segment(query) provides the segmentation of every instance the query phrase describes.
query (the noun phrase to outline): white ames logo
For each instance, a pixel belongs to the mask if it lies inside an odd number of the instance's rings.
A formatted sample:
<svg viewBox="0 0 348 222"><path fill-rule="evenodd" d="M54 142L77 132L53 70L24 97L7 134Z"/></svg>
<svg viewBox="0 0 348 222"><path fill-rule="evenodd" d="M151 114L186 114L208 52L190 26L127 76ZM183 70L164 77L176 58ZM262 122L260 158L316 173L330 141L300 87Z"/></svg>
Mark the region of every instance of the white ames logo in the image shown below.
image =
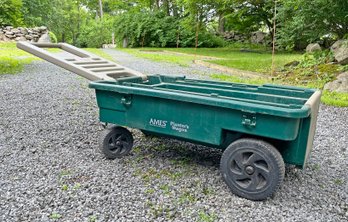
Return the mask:
<svg viewBox="0 0 348 222"><path fill-rule="evenodd" d="M166 128L167 124L168 121L155 119L151 118L149 122L150 125L153 126L162 128Z"/></svg>

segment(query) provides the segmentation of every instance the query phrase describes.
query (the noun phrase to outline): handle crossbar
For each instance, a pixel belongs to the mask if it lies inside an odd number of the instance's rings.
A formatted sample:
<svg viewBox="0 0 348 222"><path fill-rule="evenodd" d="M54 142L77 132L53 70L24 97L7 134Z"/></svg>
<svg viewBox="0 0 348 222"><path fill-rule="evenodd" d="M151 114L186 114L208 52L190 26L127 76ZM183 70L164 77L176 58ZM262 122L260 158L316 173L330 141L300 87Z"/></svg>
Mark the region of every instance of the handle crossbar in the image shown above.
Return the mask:
<svg viewBox="0 0 348 222"><path fill-rule="evenodd" d="M87 79L92 81L101 80L105 80L114 81L120 78L136 76L142 77L145 81L146 75L137 71L129 69L114 62L100 57L76 47L65 43L32 43L21 41L16 44L18 48L56 65L74 73ZM61 49L64 53L53 53L46 50L43 48L56 48Z"/></svg>

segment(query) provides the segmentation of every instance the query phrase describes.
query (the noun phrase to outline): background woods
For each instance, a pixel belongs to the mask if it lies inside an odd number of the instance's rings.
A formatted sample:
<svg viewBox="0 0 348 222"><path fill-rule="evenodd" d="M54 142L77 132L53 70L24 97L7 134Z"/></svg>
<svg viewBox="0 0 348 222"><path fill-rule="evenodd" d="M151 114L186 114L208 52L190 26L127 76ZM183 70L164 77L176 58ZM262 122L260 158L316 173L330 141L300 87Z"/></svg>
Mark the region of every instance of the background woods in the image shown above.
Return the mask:
<svg viewBox="0 0 348 222"><path fill-rule="evenodd" d="M116 40L120 43L124 42L131 47L143 46L162 47L191 47L196 45L196 36L199 36L197 46L202 47L210 47L225 46L229 41L238 42L248 42L252 41L266 45L270 45L273 35L273 20L275 0L219 0L213 1L201 0L67 0L0 0L0 26L47 26L57 37L58 41L65 41L81 47L99 47L104 43L111 43L111 33L115 33ZM304 49L308 43L317 42L327 46L337 39L347 38L348 26L348 0L277 0L277 47L283 49ZM267 37L256 33L266 33Z"/></svg>

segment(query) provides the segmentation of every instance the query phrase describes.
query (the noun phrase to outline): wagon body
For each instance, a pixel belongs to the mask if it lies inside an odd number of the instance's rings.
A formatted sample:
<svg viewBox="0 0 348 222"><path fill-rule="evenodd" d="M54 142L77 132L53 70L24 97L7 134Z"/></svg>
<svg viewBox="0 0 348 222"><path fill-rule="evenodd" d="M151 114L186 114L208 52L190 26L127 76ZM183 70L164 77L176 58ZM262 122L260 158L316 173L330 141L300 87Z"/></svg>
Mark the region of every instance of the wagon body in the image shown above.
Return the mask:
<svg viewBox="0 0 348 222"><path fill-rule="evenodd" d="M132 77L120 79L116 81L99 81L90 83L90 87L95 89L97 101L100 111L100 121L139 129L147 133L184 140L224 149L235 140L245 137L252 137L261 138L275 145L282 155L285 162L300 167L304 167L312 146L320 97L320 91L295 87L271 85L263 85L259 86L243 84L187 79L183 76L173 77L174 76L154 75L144 80L140 77Z"/></svg>
<svg viewBox="0 0 348 222"><path fill-rule="evenodd" d="M320 91L295 87L268 85L259 86L243 84L187 79L183 76L176 77L162 75L148 76L64 43L55 44L18 42L17 47L92 81L90 87L96 89L96 96L102 122L116 124L105 128L101 133L99 140L99 150L109 159L120 158L127 155L132 149L134 140L132 133L123 126L139 129L146 134L175 138L224 149L220 161L220 169L223 178L230 190L237 195L252 200L263 200L272 196L282 183L285 173L285 162L300 167L304 167L312 147L320 98ZM54 54L42 48L58 48L65 51L61 54Z"/></svg>

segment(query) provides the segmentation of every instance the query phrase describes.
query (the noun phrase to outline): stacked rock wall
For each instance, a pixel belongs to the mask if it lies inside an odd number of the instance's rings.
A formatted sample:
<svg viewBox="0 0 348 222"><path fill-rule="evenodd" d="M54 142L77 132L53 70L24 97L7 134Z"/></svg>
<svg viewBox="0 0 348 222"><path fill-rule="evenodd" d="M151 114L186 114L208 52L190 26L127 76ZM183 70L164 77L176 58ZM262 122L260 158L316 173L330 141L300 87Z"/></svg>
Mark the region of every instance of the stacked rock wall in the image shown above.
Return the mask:
<svg viewBox="0 0 348 222"><path fill-rule="evenodd" d="M45 35L46 36L48 35L48 31L47 27L43 26L42 27L26 28L21 27L15 28L11 26L8 26L0 28L0 41L25 41L38 42L41 37Z"/></svg>
<svg viewBox="0 0 348 222"><path fill-rule="evenodd" d="M242 42L249 43L249 42L257 44L269 44L271 43L269 34L260 31L256 31L249 34L249 35L237 33L235 32L226 32L222 34L222 37L227 41Z"/></svg>

